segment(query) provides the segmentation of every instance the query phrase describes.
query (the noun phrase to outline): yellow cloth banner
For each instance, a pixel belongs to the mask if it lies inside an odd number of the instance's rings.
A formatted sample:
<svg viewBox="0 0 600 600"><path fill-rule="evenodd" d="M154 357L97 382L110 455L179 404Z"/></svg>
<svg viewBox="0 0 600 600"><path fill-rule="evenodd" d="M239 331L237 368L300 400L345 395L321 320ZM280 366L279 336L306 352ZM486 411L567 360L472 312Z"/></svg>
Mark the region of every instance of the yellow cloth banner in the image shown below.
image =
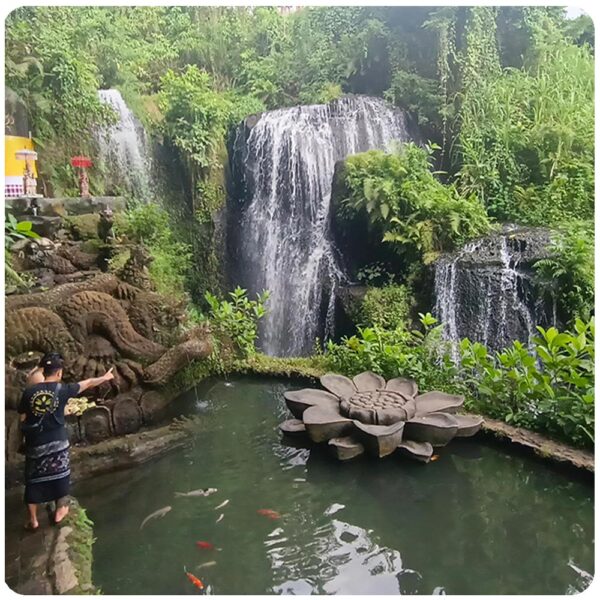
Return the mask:
<svg viewBox="0 0 600 600"><path fill-rule="evenodd" d="M13 177L17 176L22 177L25 170L25 161L15 157L15 153L20 150L35 150L32 139L25 137L5 135L5 177ZM35 161L33 161L33 165L34 177L37 177L37 169Z"/></svg>

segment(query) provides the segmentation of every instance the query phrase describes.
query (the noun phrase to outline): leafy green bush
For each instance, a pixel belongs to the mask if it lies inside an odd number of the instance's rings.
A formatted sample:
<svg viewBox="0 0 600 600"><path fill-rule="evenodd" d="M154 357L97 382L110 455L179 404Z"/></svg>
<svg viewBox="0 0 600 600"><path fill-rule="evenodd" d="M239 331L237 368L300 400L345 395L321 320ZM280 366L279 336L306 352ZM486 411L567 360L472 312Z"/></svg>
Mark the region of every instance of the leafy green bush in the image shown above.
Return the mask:
<svg viewBox="0 0 600 600"><path fill-rule="evenodd" d="M32 230L32 223L29 221L17 221L13 214L7 211L5 214L5 238L4 242L5 246L5 274L7 279L18 285L27 286L28 280L15 271L12 265L10 250L11 245L20 239L31 238L39 238L38 234Z"/></svg>
<svg viewBox="0 0 600 600"><path fill-rule="evenodd" d="M233 92L220 92L215 89L213 80L210 74L201 70L195 65L188 65L182 74L169 69L161 79L161 87L159 104L164 116L162 123L163 130L168 135L190 164L199 169L209 169L218 165L219 150L223 144L228 127L235 124L249 114L264 110L264 106L258 99L240 96Z"/></svg>
<svg viewBox="0 0 600 600"><path fill-rule="evenodd" d="M153 203L131 203L126 211L124 222L117 222L118 234L123 234L140 242L149 244L153 240L162 237L169 228L169 214L160 205Z"/></svg>
<svg viewBox="0 0 600 600"><path fill-rule="evenodd" d="M402 144L393 154L375 150L349 157L346 162L344 175L348 194L341 201L341 215L348 215L365 210L371 223L382 231L384 241L399 244L406 251L430 263L440 252L453 249L470 239L486 233L491 227L484 209L475 196L463 197L459 195L454 185L445 185L437 179L431 169L431 157L436 146L428 146L424 149L412 143Z"/></svg>
<svg viewBox="0 0 600 600"><path fill-rule="evenodd" d="M151 254L153 261L148 267L150 275L159 292L172 297L185 297L190 274L193 267L191 247L178 239L170 221L169 214L159 205L152 203L144 204L140 203L134 205L127 210L117 232L145 245Z"/></svg>
<svg viewBox="0 0 600 600"><path fill-rule="evenodd" d="M575 222L565 224L552 240L551 254L548 258L540 260L534 265L537 271L540 282L540 288L542 293L549 291L556 299L558 315L563 322L572 323L576 318L589 319L594 308L594 239L593 222Z"/></svg>
<svg viewBox="0 0 600 600"><path fill-rule="evenodd" d="M532 340L533 352L516 341L508 348L492 357L483 345L465 340L461 342L461 370L459 375L467 394L466 408L521 426L539 431L582 447L594 447L594 319L587 323L577 318L573 332L560 332L553 327L546 330L538 326L539 335Z"/></svg>
<svg viewBox="0 0 600 600"><path fill-rule="evenodd" d="M379 285L389 283L391 284L394 280L394 274L387 269L389 267L380 262L375 262L364 266L357 271L356 277L357 281L367 285Z"/></svg>
<svg viewBox="0 0 600 600"><path fill-rule="evenodd" d="M456 374L456 369L449 357L449 353L439 352L444 345L441 339L441 327L436 325L436 320L428 313L420 316L423 331L408 331L402 327L391 330L378 326L358 328L358 334L350 337L344 337L339 344L329 341L326 348L326 357L332 370L352 376L366 370L377 372L387 379L400 376L414 379L422 390L441 389L451 391L455 389L454 381Z"/></svg>
<svg viewBox="0 0 600 600"><path fill-rule="evenodd" d="M258 334L258 322L266 313L264 305L268 298L268 291L258 295L256 300L248 300L247 291L238 286L229 295L231 300L219 299L209 292L205 293L205 298L210 307L210 320L218 338L226 338L235 344L237 350L244 359L256 354L255 344Z"/></svg>
<svg viewBox="0 0 600 600"><path fill-rule="evenodd" d="M443 99L439 91L439 85L437 81L423 77L415 73L399 70L393 76L390 87L385 93L385 98L393 104L411 112L417 116L417 121L420 126L432 126L436 129L439 122L439 117L442 109Z"/></svg>
<svg viewBox="0 0 600 600"><path fill-rule="evenodd" d="M32 230L32 221L18 221L11 212L6 212L5 227L5 249L9 248L11 244L20 239L31 238L39 238L39 236L36 232Z"/></svg>
<svg viewBox="0 0 600 600"><path fill-rule="evenodd" d="M386 329L407 328L413 301L410 291L405 285L389 285L382 287L372 287L367 290L359 311L360 324L367 327L374 326Z"/></svg>

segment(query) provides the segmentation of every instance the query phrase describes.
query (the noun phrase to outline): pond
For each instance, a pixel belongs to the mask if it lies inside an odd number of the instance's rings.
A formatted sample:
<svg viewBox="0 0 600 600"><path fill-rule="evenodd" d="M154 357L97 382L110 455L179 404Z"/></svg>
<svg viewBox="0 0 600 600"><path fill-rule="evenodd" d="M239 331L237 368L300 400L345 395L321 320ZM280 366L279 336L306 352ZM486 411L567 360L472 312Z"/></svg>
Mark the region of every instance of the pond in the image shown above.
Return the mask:
<svg viewBox="0 0 600 600"><path fill-rule="evenodd" d="M398 594L570 594L585 588L586 573L593 573L593 490L590 484L568 476L541 462L477 440L456 440L439 452L440 459L427 465L392 456L377 461L362 457L342 465L322 448L303 449L283 445L276 425L288 416L281 394L287 389L305 387L268 379L241 378L230 381L206 382L177 401L181 412L203 414L203 429L190 446L137 469L102 477L76 486L74 492L95 522L94 581L106 594L198 594L184 573L184 567L203 581L209 594ZM174 497L174 493L212 487L219 491L207 497ZM146 516L167 505L173 510L139 527ZM281 515L275 520L256 512L268 508ZM196 541L209 541L215 549L197 548Z"/></svg>

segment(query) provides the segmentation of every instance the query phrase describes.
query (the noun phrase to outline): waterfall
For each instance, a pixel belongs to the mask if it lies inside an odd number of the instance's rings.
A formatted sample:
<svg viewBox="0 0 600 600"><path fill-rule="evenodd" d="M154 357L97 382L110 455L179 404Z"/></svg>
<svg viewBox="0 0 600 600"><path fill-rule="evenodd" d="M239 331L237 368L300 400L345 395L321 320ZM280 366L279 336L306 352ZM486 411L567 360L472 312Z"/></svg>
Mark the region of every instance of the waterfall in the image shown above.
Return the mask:
<svg viewBox="0 0 600 600"><path fill-rule="evenodd" d="M459 357L458 342L465 337L482 343L492 350L499 350L508 346L516 339L527 344L536 332L536 325L556 324L555 310L537 295L532 265L545 255L545 249L550 241L547 230L519 229L508 227L504 231L467 244L461 250L443 257L436 262L434 283L435 293L435 314L444 327L444 338L451 342L453 357L456 361Z"/></svg>
<svg viewBox="0 0 600 600"><path fill-rule="evenodd" d="M99 97L102 103L107 104L117 113L118 120L114 125L98 130L96 137L100 152L100 158L108 172L106 177L110 185L119 188L124 189L140 200L149 200L151 196L151 161L147 147L148 143L144 128L127 106L119 91L115 89L99 90Z"/></svg>
<svg viewBox="0 0 600 600"><path fill-rule="evenodd" d="M343 277L339 268L328 227L332 180L336 162L350 155L372 149L386 149L393 140L404 141L408 138L404 112L389 106L381 99L359 96L348 96L326 105L314 105L275 110L246 120L238 129L234 146L232 171L241 207L233 210L238 212L234 265L237 281L254 293L266 288L270 293L267 315L261 324L260 343L262 350L271 355L290 356L307 354L312 350L316 338L332 335L336 285Z"/></svg>

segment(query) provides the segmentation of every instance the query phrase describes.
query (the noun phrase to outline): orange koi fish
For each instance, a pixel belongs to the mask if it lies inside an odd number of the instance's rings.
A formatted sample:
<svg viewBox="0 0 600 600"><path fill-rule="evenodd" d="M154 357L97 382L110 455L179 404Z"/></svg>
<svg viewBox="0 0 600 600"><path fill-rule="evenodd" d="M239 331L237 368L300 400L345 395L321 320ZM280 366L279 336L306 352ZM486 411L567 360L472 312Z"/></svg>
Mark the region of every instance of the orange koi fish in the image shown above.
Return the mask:
<svg viewBox="0 0 600 600"><path fill-rule="evenodd" d="M196 545L199 549L213 550L215 546L211 543L206 541L198 541L197 540Z"/></svg>
<svg viewBox="0 0 600 600"><path fill-rule="evenodd" d="M257 512L259 514L273 520L281 518L281 515L277 512L271 509L258 509Z"/></svg>
<svg viewBox="0 0 600 600"><path fill-rule="evenodd" d="M184 571L187 577L191 583L199 589L202 590L204 589L204 585L202 581L198 578L192 574L188 572L185 566L184 567Z"/></svg>
<svg viewBox="0 0 600 600"><path fill-rule="evenodd" d="M430 459L431 461L435 461L439 459L439 455L432 455Z"/></svg>

